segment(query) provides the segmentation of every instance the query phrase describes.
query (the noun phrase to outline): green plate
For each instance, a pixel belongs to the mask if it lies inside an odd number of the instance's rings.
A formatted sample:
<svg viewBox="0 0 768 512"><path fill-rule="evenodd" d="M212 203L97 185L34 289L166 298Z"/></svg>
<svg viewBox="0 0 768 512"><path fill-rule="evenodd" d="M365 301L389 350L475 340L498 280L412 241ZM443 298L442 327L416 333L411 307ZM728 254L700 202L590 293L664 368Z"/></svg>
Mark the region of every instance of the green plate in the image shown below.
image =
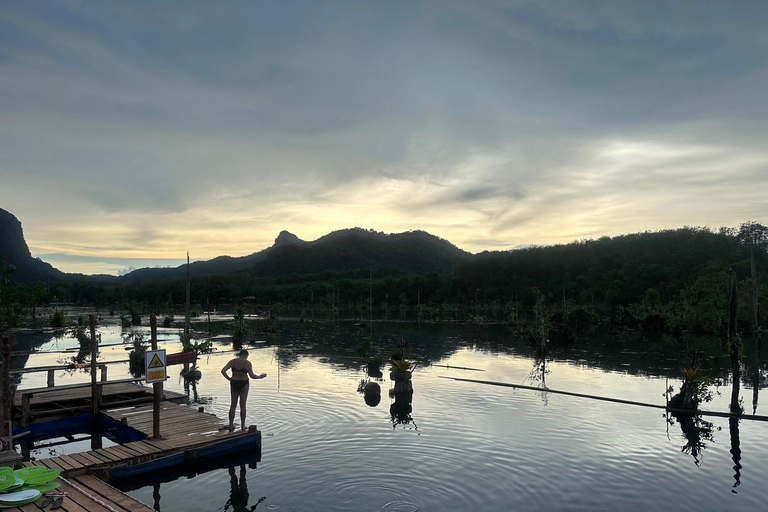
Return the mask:
<svg viewBox="0 0 768 512"><path fill-rule="evenodd" d="M42 496L42 492L35 490L24 490L11 493L0 494L0 507L4 508L17 507L34 502Z"/></svg>
<svg viewBox="0 0 768 512"><path fill-rule="evenodd" d="M45 472L48 468L44 466L32 466L23 468L13 471L13 474L17 476L23 480L25 480L31 476Z"/></svg>
<svg viewBox="0 0 768 512"><path fill-rule="evenodd" d="M4 491L10 487L15 486L16 482L16 478L12 472L5 474L0 474L0 492Z"/></svg>
<svg viewBox="0 0 768 512"><path fill-rule="evenodd" d="M30 485L45 484L50 482L54 480L60 476L61 470L59 469L46 469L45 471L27 476L24 481L26 484Z"/></svg>
<svg viewBox="0 0 768 512"><path fill-rule="evenodd" d="M25 485L19 490L36 490L44 493L50 491L54 490L60 487L62 483L56 482L52 482L50 483L34 485Z"/></svg>

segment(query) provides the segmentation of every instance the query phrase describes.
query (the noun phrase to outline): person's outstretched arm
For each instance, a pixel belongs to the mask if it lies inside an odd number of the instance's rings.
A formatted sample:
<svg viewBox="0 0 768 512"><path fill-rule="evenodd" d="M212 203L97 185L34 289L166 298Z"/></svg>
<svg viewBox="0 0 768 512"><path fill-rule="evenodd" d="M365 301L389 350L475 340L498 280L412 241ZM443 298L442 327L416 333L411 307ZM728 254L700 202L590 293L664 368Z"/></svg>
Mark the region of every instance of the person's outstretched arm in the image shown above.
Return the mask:
<svg viewBox="0 0 768 512"><path fill-rule="evenodd" d="M252 365L249 360L247 364L248 366L248 370L250 378L255 379L262 379L266 377L267 376L266 372L259 375L254 374Z"/></svg>

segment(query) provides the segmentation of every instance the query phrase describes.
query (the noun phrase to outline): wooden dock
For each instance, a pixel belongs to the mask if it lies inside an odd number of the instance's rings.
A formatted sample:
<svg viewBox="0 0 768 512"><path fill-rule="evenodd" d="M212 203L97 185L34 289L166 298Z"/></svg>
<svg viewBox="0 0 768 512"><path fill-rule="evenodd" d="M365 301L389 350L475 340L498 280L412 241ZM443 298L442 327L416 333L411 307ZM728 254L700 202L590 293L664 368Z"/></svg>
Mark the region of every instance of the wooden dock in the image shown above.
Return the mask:
<svg viewBox="0 0 768 512"><path fill-rule="evenodd" d="M92 476L85 475L69 479L60 479L62 485L55 492L67 493L63 497L60 510L67 512L155 512L152 508L125 494L106 483ZM45 498L41 498L35 502L21 507L2 509L13 512L38 512L44 509L40 508Z"/></svg>
<svg viewBox="0 0 768 512"><path fill-rule="evenodd" d="M135 474L147 475L146 466L152 466L153 471L164 471L182 464L194 467L199 453L202 460L220 460L219 454L261 449L261 433L253 427L246 431L228 432L226 421L200 409L163 401L160 410L162 440L149 439L126 443L90 451L25 462L23 466L43 466L61 471L62 486L56 490L67 493L61 508L66 512L151 512L153 509L109 485L110 474L119 472L121 478L130 478ZM152 433L153 404L110 410L101 413L113 420L148 435ZM35 503L7 510L19 512L37 512L44 499L40 499Z"/></svg>
<svg viewBox="0 0 768 512"><path fill-rule="evenodd" d="M13 404L13 410L14 416L21 426L25 426L32 421L42 418L47 419L91 411L91 383L83 383L63 386L22 389L16 391ZM101 408L109 408L153 402L153 387L137 386L134 382L143 379L125 379L118 381L104 381L98 383L101 389ZM165 399L177 402L187 401L187 395L167 390L163 392Z"/></svg>
<svg viewBox="0 0 768 512"><path fill-rule="evenodd" d="M249 445L254 449L260 448L261 434L257 430L229 432L226 428L227 422L212 414L206 413L201 410L165 401L161 403L160 415L162 440L149 439L131 442L90 451L25 462L24 466L41 465L55 469L61 469L64 477L72 477L87 474L96 474L108 481L111 470L141 464L174 455L183 454L188 460L194 460L196 452L201 449L210 449L216 446L234 442ZM131 408L106 411L102 413L112 419L150 436L152 432L152 404Z"/></svg>

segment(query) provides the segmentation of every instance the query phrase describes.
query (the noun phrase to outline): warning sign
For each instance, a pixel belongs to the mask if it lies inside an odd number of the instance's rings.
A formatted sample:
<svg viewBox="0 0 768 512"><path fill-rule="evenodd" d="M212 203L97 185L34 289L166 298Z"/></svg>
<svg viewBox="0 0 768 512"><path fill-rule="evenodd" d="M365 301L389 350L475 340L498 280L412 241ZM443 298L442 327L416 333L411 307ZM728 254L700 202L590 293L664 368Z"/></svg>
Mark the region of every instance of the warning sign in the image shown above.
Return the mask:
<svg viewBox="0 0 768 512"><path fill-rule="evenodd" d="M147 351L145 357L146 366L145 370L146 380L147 383L160 382L167 380L166 355L166 351L162 348L161 350Z"/></svg>

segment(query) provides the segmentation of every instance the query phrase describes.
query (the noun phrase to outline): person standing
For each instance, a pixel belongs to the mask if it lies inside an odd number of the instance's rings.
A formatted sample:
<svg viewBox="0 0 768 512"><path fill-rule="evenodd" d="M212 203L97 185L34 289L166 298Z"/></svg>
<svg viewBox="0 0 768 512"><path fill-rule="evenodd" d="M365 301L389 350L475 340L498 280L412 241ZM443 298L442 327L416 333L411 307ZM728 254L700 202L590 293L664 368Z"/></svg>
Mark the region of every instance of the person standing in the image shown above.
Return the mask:
<svg viewBox="0 0 768 512"><path fill-rule="evenodd" d="M231 360L222 368L221 372L224 377L230 381L231 403L229 414L229 431L234 431L234 420L238 399L240 403L240 410L241 426L242 430L246 430L245 423L246 414L245 405L247 400L249 388L249 379L263 379L268 375L265 373L258 375L254 374L251 362L247 360L248 356L248 350L240 350L238 357ZM231 377L226 373L230 368L233 372Z"/></svg>

